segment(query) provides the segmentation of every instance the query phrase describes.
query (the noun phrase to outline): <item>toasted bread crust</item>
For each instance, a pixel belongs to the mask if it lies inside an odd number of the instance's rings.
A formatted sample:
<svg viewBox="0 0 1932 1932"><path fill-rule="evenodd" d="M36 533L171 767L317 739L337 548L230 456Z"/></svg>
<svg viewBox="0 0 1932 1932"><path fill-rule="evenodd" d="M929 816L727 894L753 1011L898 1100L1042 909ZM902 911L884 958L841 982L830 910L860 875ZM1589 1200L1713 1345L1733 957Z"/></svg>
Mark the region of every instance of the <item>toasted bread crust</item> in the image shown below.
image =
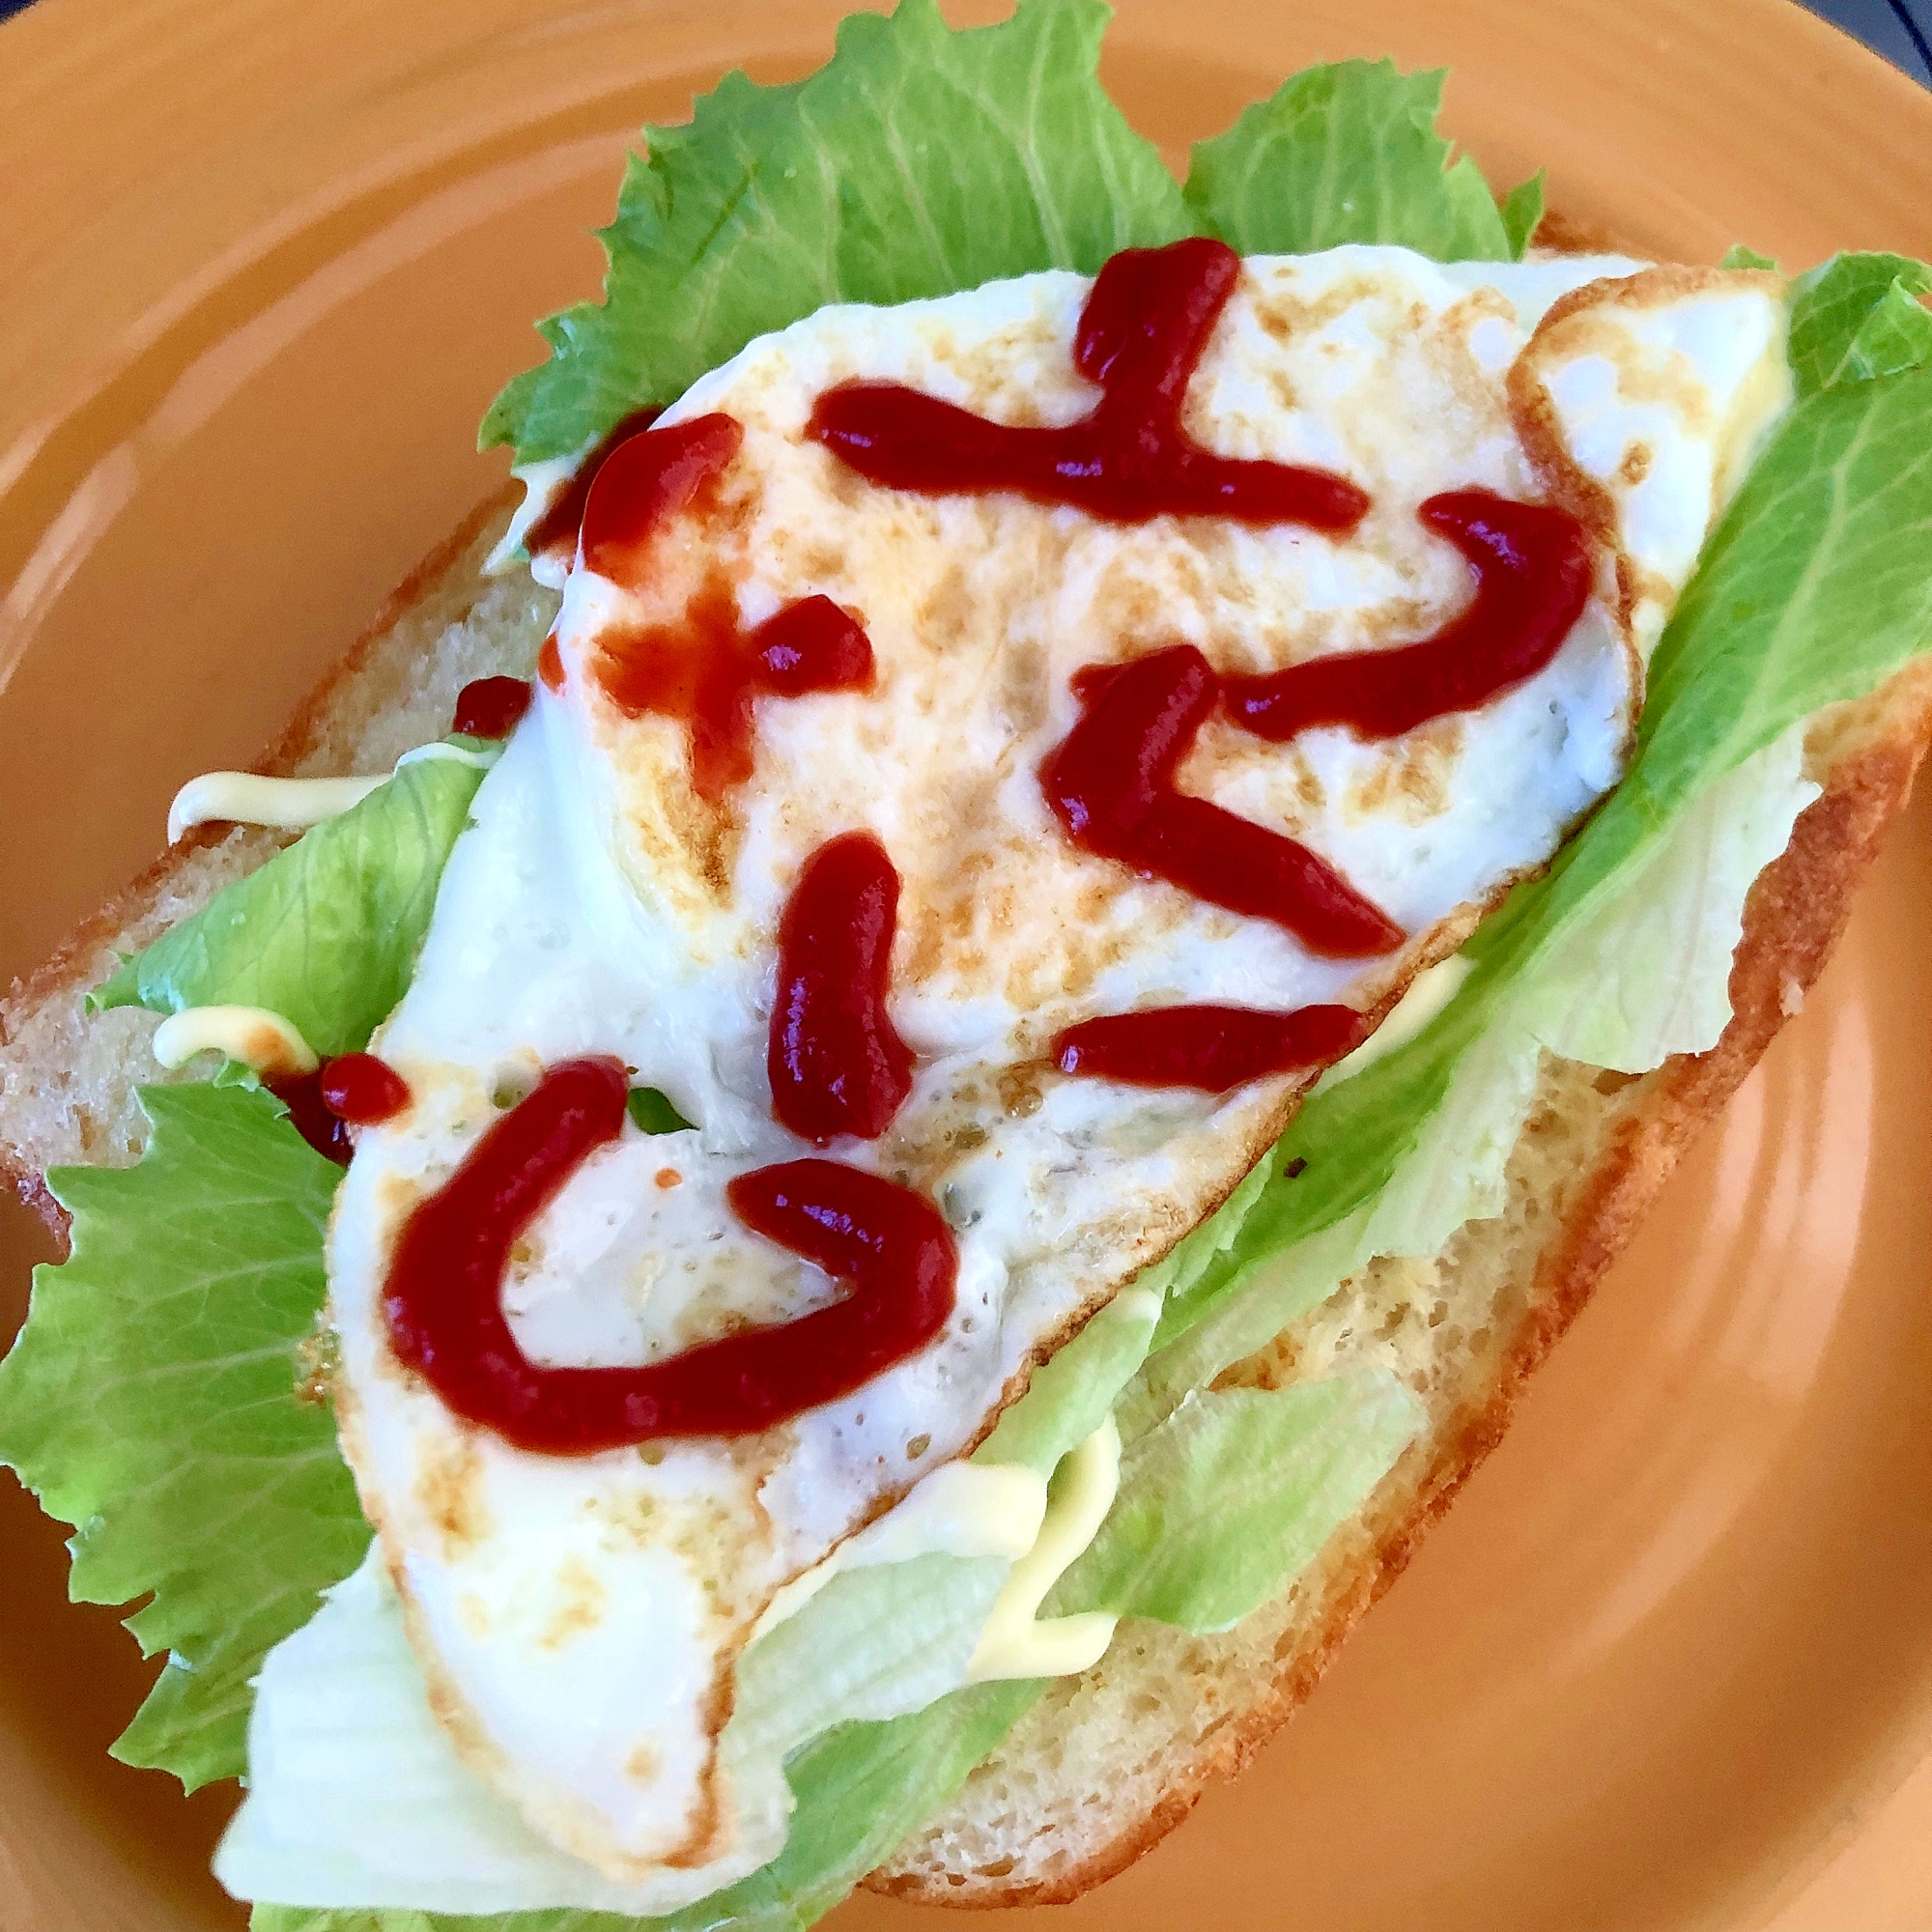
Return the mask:
<svg viewBox="0 0 1932 1932"><path fill-rule="evenodd" d="M1542 1254L1534 1290L1490 1386L1437 1438L1420 1477L1397 1469L1369 1507L1373 1553L1338 1577L1308 1639L1285 1660L1269 1690L1229 1722L1140 1819L1046 1882L895 1864L867 1879L867 1888L923 1903L976 1909L1068 1902L1135 1862L1186 1818L1209 1784L1237 1776L1314 1689L1357 1622L1401 1574L1428 1530L1504 1435L1524 1383L1578 1314L1697 1134L1723 1107L1821 972L1850 915L1852 900L1892 820L1903 809L1932 731L1932 664L1920 660L1859 705L1843 707L1811 734L1825 792L1800 816L1785 853L1760 875L1750 894L1729 986L1735 1015L1718 1044L1706 1054L1675 1056L1655 1071L1618 1084L1605 1097L1600 1151L1575 1206Z"/></svg>
<svg viewBox="0 0 1932 1932"><path fill-rule="evenodd" d="M508 484L481 503L398 585L348 651L311 690L283 730L250 769L269 776L291 776L324 753L340 730L340 712L374 659L402 624L440 591L467 600L481 588L480 562L486 544L506 524L520 493ZM206 825L189 831L78 925L45 961L13 985L0 1007L0 1055L16 1042L29 1017L55 1002L74 999L99 981L116 946L156 923L159 906L201 856L233 841L247 866L260 863L289 839L267 833ZM38 1211L65 1251L68 1217L47 1190L39 1163L0 1128L0 1179L12 1183L25 1203ZM5 1068L0 1065L0 1098L6 1094Z"/></svg>

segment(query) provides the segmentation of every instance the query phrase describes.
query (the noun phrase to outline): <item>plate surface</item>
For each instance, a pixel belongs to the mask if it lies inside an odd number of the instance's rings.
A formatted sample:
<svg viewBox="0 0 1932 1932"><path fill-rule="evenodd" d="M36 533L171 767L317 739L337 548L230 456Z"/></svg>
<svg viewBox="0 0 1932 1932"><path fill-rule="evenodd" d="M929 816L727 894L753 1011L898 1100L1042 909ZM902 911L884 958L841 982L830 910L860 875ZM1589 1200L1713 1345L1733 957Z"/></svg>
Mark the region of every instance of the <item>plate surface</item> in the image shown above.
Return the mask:
<svg viewBox="0 0 1932 1932"><path fill-rule="evenodd" d="M1921 1022L1931 1004L1932 810L1920 808L1895 836L1827 979L1704 1143L1525 1403L1512 1434L1304 1713L1250 1772L1122 1880L1041 1923L1055 1927L1435 1928L1925 1928L1932 1917L1932 1076ZM595 289L601 261L584 232L608 214L628 132L646 118L673 122L726 65L782 78L829 52L837 0L526 6L511 0L44 0L0 31L0 978L23 969L157 848L168 796L188 771L246 760L410 566L502 472L469 452L474 420L503 377L536 357L528 319ZM1115 97L1174 159L1306 60L1360 53L1454 68L1446 124L1502 183L1548 163L1553 203L1669 259L1711 260L1739 238L1801 266L1841 245L1932 254L1932 97L1780 0L1318 0L1122 1L1103 68ZM183 1932L242 1924L205 1872L228 1803L104 1757L149 1676L110 1612L65 1605L60 1540L9 1480L0 1492L0 1924L9 1932ZM0 1208L0 1336L12 1331L44 1236L11 1202ZM835 1920L850 1932L941 1921L865 1898Z"/></svg>

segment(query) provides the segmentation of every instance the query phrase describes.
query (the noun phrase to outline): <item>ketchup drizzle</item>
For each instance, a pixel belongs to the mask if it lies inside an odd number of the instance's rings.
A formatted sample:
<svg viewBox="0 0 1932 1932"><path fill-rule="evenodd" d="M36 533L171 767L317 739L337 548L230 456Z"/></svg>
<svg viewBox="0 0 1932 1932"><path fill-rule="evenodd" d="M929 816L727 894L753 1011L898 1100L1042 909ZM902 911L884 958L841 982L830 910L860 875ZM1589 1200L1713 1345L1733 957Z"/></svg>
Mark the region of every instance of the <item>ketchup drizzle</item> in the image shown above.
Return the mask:
<svg viewBox="0 0 1932 1932"><path fill-rule="evenodd" d="M501 1310L501 1289L511 1247L590 1154L622 1132L629 1075L618 1061L599 1056L553 1065L526 1098L494 1121L443 1186L418 1204L404 1226L384 1289L384 1315L397 1356L427 1378L451 1412L494 1431L518 1447L549 1454L587 1454L668 1435L751 1434L850 1392L932 1338L952 1308L958 1259L950 1231L930 1203L880 1177L813 1157L753 1171L731 1181L726 1198L745 1224L850 1284L844 1298L790 1321L750 1329L641 1367L540 1367L523 1353Z"/></svg>
<svg viewBox="0 0 1932 1932"><path fill-rule="evenodd" d="M314 1151L340 1166L348 1167L354 1151L345 1122L327 1107L322 1094L320 1069L303 1074L263 1076L262 1085L287 1106L290 1123Z"/></svg>
<svg viewBox="0 0 1932 1932"><path fill-rule="evenodd" d="M526 549L530 555L574 547L589 492L606 460L618 447L653 424L663 412L661 406L647 406L624 416L583 459L554 500L526 532Z"/></svg>
<svg viewBox="0 0 1932 1932"><path fill-rule="evenodd" d="M733 589L723 578L713 578L691 603L678 626L606 630L598 639L592 672L616 706L630 718L652 712L683 720L688 726L691 783L697 796L713 805L753 774L753 698L867 688L873 680L874 661L867 635L840 607L822 594L793 602L749 633L741 627Z"/></svg>
<svg viewBox="0 0 1932 1932"><path fill-rule="evenodd" d="M1578 617L1589 595L1592 570L1588 545L1576 520L1559 508L1513 500L1475 489L1436 495L1419 506L1420 521L1460 549L1472 566L1476 593L1467 607L1432 637L1410 644L1320 657L1273 673L1224 678L1224 696L1231 717L1254 734L1278 743L1315 725L1345 724L1362 738L1390 738L1443 715L1474 709L1545 668Z"/></svg>
<svg viewBox="0 0 1932 1932"><path fill-rule="evenodd" d="M684 721L689 730L691 785L698 797L713 805L753 774L753 698L867 688L875 671L870 642L857 620L822 594L795 601L749 632L740 621L733 587L722 573L712 573L674 624L608 628L598 636L592 672L617 708L631 718L653 712ZM698 503L715 486L742 444L743 427L728 415L714 413L635 437L609 455L590 492L582 516L581 545L584 568L631 588L647 580L653 538L662 523ZM561 682L561 663L552 642L545 682Z"/></svg>
<svg viewBox="0 0 1932 1932"><path fill-rule="evenodd" d="M743 427L731 416L715 412L633 436L611 450L589 483L582 513L580 547L583 567L617 583L636 587L648 572L650 547L659 526L708 496L742 445Z"/></svg>
<svg viewBox="0 0 1932 1932"><path fill-rule="evenodd" d="M1280 925L1323 956L1355 957L1391 952L1403 944L1403 931L1321 860L1293 839L1174 788L1174 775L1219 695L1218 681L1199 649L1178 644L1122 665L1091 667L1075 675L1074 690L1086 704L1085 716L1041 766L1041 782L1050 806L1076 845L1174 884L1210 903Z"/></svg>
<svg viewBox="0 0 1932 1932"><path fill-rule="evenodd" d="M462 688L456 700L451 727L452 732L486 739L504 738L526 712L532 698L529 681L507 676L494 676L470 681Z"/></svg>
<svg viewBox="0 0 1932 1932"><path fill-rule="evenodd" d="M1283 1013L1214 1005L1197 1005L1150 1009L1096 1018L1063 1030L1052 1042L1055 1063L1063 1072L1144 1087L1182 1087L1218 1094L1274 1073L1327 1065L1352 1050L1365 1036L1365 1015L1339 1004L1316 1006Z"/></svg>
<svg viewBox="0 0 1932 1932"><path fill-rule="evenodd" d="M288 1107L290 1122L312 1149L337 1164L347 1167L354 1151L347 1125L373 1124L392 1118L410 1104L411 1093L402 1076L374 1055L355 1053L332 1058L309 1073L264 1076L262 1084Z"/></svg>
<svg viewBox="0 0 1932 1932"><path fill-rule="evenodd" d="M501 1311L502 1283L512 1246L586 1158L623 1132L629 1075L616 1060L594 1057L552 1066L528 1097L492 1122L442 1188L419 1203L403 1229L384 1290L384 1312L398 1357L426 1377L451 1410L529 1450L579 1455L669 1435L747 1435L852 1391L933 1338L954 1305L957 1247L932 1204L875 1174L811 1157L739 1175L725 1192L741 1222L846 1282L844 1297L793 1321L742 1331L646 1367L543 1369L523 1354ZM1429 498L1419 515L1471 562L1476 591L1468 608L1429 639L1223 681L1189 644L1076 674L1083 718L1040 768L1046 799L1074 843L1232 911L1278 923L1318 953L1354 958L1396 950L1403 931L1301 844L1176 788L1177 770L1217 702L1247 729L1277 742L1323 723L1384 738L1485 702L1546 666L1588 598L1591 560L1581 530L1561 511L1464 490ZM1356 486L1320 470L1214 457L1181 424L1188 384L1239 275L1239 259L1218 242L1196 240L1113 257L1089 293L1072 352L1075 367L1102 392L1087 419L1060 430L999 425L895 384L853 383L819 396L807 432L859 473L883 486L957 495L1008 490L1122 523L1178 514L1350 531L1369 505ZM808 860L782 914L768 1062L777 1119L816 1144L883 1134L910 1091L912 1057L886 1009L900 879L876 838L857 832L830 841ZM822 596L804 599L746 632L728 581L712 574L675 624L604 631L591 669L620 710L678 717L688 724L693 790L714 802L751 774L754 698L869 685L873 653L860 622ZM1052 1048L1064 1073L1223 1094L1266 1074L1338 1060L1364 1037L1365 1015L1337 1005L1279 1013L1192 1005L1100 1017L1062 1031ZM640 436L633 417L607 439L529 535L533 553L576 533L582 566L624 586L644 582L661 526L712 494L743 442L739 424L718 413ZM340 1118L378 1120L408 1104L408 1087L377 1059L356 1054L303 1081L276 1082L312 1144L347 1145ZM489 736L487 716L479 682L459 700L458 727ZM553 634L538 661L545 683L559 687L564 671Z"/></svg>
<svg viewBox="0 0 1932 1932"><path fill-rule="evenodd" d="M362 1051L333 1058L319 1069L319 1090L322 1102L338 1120L358 1124L377 1124L396 1117L411 1104L411 1091L402 1076L380 1058Z"/></svg>
<svg viewBox="0 0 1932 1932"><path fill-rule="evenodd" d="M1008 490L1049 504L1067 504L1108 521L1134 523L1162 515L1221 517L1253 526L1289 522L1338 534L1351 530L1368 508L1367 495L1346 480L1316 469L1212 455L1192 440L1181 420L1187 386L1240 273L1239 256L1219 241L1192 237L1156 249L1122 250L1105 263L1086 300L1072 351L1075 368L1104 392L1088 418L1061 429L1002 425L898 384L860 381L837 386L817 398L807 433L875 485L930 493L972 494Z"/></svg>
<svg viewBox="0 0 1932 1932"><path fill-rule="evenodd" d="M873 1140L886 1130L910 1091L912 1056L885 1010L900 879L882 844L869 833L854 832L833 839L810 855L786 903L780 923L776 998L769 1031L768 1063L775 1118L797 1135L822 1146L840 1133Z"/></svg>

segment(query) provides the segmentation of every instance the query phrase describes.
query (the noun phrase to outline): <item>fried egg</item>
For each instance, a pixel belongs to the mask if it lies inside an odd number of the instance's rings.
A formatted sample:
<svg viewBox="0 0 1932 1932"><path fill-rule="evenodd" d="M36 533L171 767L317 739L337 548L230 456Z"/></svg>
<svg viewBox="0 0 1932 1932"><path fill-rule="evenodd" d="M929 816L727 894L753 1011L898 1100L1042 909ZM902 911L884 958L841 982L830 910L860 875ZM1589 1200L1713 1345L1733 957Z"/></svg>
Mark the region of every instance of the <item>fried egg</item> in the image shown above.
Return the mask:
<svg viewBox="0 0 1932 1932"><path fill-rule="evenodd" d="M1066 424L1094 403L1069 354L1089 280L1054 271L897 308L831 307L756 343L693 387L664 422L724 411L745 431L719 498L664 533L642 590L560 564L559 689L542 691L475 797L409 993L373 1045L410 1083L412 1106L359 1137L328 1240L342 1437L440 1722L466 1763L553 1845L662 1910L763 1863L784 1840L783 1777L721 1756L738 1660L774 1598L937 1467L967 1453L1046 1353L1217 1203L1279 1130L1306 1077L1280 1075L1222 1097L1061 1077L1043 1056L1057 1030L1090 1017L1177 1002L1386 1010L1413 976L1448 954L1512 880L1544 864L1628 759L1648 653L1713 522L1786 396L1781 286L1771 276L1589 260L1440 266L1400 249L1350 247L1308 258L1251 258L1189 387L1185 424L1208 450L1327 468L1364 488L1373 507L1347 537L1168 516L1129 527L1009 496L920 497L867 484L803 432L816 397L851 378L896 380L1007 423ZM735 1221L724 1192L733 1176L810 1151L773 1120L765 1059L780 911L809 854L855 828L875 833L903 879L889 1008L917 1059L913 1093L882 1140L833 1149L936 1202L958 1241L957 1304L936 1339L856 1392L754 1436L668 1440L575 1459L528 1453L457 1418L389 1350L382 1288L402 1223L547 1065L579 1054L617 1055L695 1125L664 1136L632 1130L589 1158L529 1230L503 1292L523 1350L543 1365L648 1363L748 1323L785 1321L834 1297L837 1284ZM1037 772L1078 719L1073 672L1183 640L1230 674L1426 637L1469 600L1467 565L1416 520L1425 497L1470 486L1571 507L1596 545L1596 591L1548 668L1482 707L1377 743L1326 726L1275 746L1210 720L1179 772L1180 786L1313 847L1410 935L1399 954L1369 962L1318 958L1286 933L1074 848L1046 807ZM588 668L611 626L673 621L701 577L723 571L747 626L813 594L861 615L877 664L874 688L757 702L753 778L717 808L693 792L681 723L619 712Z"/></svg>

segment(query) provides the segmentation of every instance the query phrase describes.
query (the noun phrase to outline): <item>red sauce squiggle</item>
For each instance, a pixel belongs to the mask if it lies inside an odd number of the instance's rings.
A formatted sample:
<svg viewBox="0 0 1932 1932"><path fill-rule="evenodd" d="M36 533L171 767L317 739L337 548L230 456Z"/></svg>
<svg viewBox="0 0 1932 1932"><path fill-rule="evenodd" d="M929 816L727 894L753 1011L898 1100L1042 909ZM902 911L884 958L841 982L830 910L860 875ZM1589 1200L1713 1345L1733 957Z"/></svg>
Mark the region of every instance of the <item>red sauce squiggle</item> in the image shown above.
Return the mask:
<svg viewBox="0 0 1932 1932"><path fill-rule="evenodd" d="M327 1108L323 1096L321 1069L305 1074L265 1076L262 1084L287 1106L290 1122L314 1151L341 1166L348 1167L354 1151L345 1122Z"/></svg>
<svg viewBox="0 0 1932 1932"><path fill-rule="evenodd" d="M1218 680L1199 649L1179 644L1119 666L1090 667L1073 680L1087 714L1042 765L1041 782L1050 806L1076 845L1179 886L1209 903L1280 925L1317 953L1344 958L1384 953L1402 945L1403 930L1319 857L1287 837L1174 788L1175 773L1219 696Z"/></svg>
<svg viewBox="0 0 1932 1932"><path fill-rule="evenodd" d="M1365 1015L1340 1005L1314 1006L1284 1013L1223 1006L1201 1005L1157 1009L1099 1017L1063 1030L1053 1041L1053 1059L1063 1072L1152 1088L1189 1088L1217 1094L1275 1073L1323 1065L1343 1057L1366 1037Z"/></svg>
<svg viewBox="0 0 1932 1932"><path fill-rule="evenodd" d="M532 557L551 551L574 550L589 491L606 461L615 449L651 426L662 413L661 406L649 406L625 415L585 456L561 490L526 534L526 549Z"/></svg>
<svg viewBox="0 0 1932 1932"><path fill-rule="evenodd" d="M1577 522L1562 509L1507 499L1485 491L1470 490L1433 496L1418 508L1421 522L1458 547L1472 565L1476 588L1471 603L1433 637L1413 643L1317 658L1273 673L1223 679L1228 712L1247 730L1277 743L1316 725L1344 724L1365 739L1397 736L1435 718L1474 709L1536 674L1549 663L1582 611L1590 591L1592 568L1588 543Z"/></svg>
<svg viewBox="0 0 1932 1932"><path fill-rule="evenodd" d="M745 1224L848 1283L844 1298L789 1322L747 1330L641 1367L540 1367L524 1355L503 1314L500 1294L511 1247L589 1156L623 1131L629 1076L620 1062L600 1056L554 1065L528 1096L491 1124L443 1186L418 1204L402 1229L384 1286L384 1312L391 1343L402 1363L423 1375L449 1410L525 1449L549 1454L587 1454L664 1436L752 1434L852 1391L933 1338L952 1309L957 1253L946 1224L928 1202L882 1178L814 1157L758 1170L732 1180L726 1198Z"/></svg>
<svg viewBox="0 0 1932 1932"><path fill-rule="evenodd" d="M529 681L507 676L494 676L470 681L462 688L455 704L451 729L456 733L490 739L504 738L526 712L532 696Z"/></svg>
<svg viewBox="0 0 1932 1932"><path fill-rule="evenodd" d="M797 600L749 631L739 619L734 589L723 572L712 572L673 624L609 627L598 636L591 673L619 710L632 717L652 713L683 720L689 730L691 785L697 796L714 805L753 773L753 701L757 696L784 696L870 687L875 669L870 642L859 622L825 595ZM743 427L728 415L714 413L635 437L609 455L590 492L581 523L583 566L625 587L641 587L650 575L652 543L666 521L695 508L716 486L742 445ZM561 683L562 664L552 641L540 671L554 688Z"/></svg>
<svg viewBox="0 0 1932 1932"><path fill-rule="evenodd" d="M394 1118L411 1105L411 1092L403 1076L377 1056L358 1051L327 1061L319 1071L320 1095L325 1106L341 1121L358 1124L377 1124Z"/></svg>
<svg viewBox="0 0 1932 1932"><path fill-rule="evenodd" d="M753 1419L696 1424L724 1434L764 1427L855 1390L928 1343L944 1326L954 1305L957 1249L945 1220L925 1198L882 1177L823 1159L809 1157L740 1175L725 1188L729 1204L744 1224L850 1285L845 1298L782 1325L751 1330L692 1352L715 1357L711 1384L727 1411L743 1405Z"/></svg>
<svg viewBox="0 0 1932 1932"><path fill-rule="evenodd" d="M683 720L688 727L691 785L698 797L714 804L753 773L754 698L869 688L875 665L867 634L838 605L822 594L794 602L748 633L740 624L734 593L726 581L715 577L692 602L676 626L607 630L598 636L592 672L616 706L631 718L650 712Z"/></svg>
<svg viewBox="0 0 1932 1932"><path fill-rule="evenodd" d="M1211 455L1193 440L1180 421L1188 384L1240 273L1239 257L1222 242L1198 237L1156 249L1123 250L1105 263L1086 301L1074 344L1073 364L1104 393L1087 419L1059 429L997 424L931 396L896 384L859 381L828 390L815 403L807 432L860 474L882 486L932 494L1013 492L1041 502L1071 505L1102 519L1132 524L1162 515L1219 517L1256 526L1289 522L1338 534L1353 528L1368 507L1369 497L1353 484L1318 469Z"/></svg>
<svg viewBox="0 0 1932 1932"><path fill-rule="evenodd" d="M885 1010L900 879L882 844L871 834L855 832L831 840L810 856L788 898L780 922L776 999L770 1026L768 1059L775 1119L801 1137L822 1146L840 1133L873 1140L886 1130L910 1092L912 1057Z"/></svg>
<svg viewBox="0 0 1932 1932"><path fill-rule="evenodd" d="M583 567L628 588L640 585L649 572L651 544L663 523L699 503L714 488L743 443L743 426L727 414L712 413L631 437L608 455L592 482L582 510L580 544Z"/></svg>
<svg viewBox="0 0 1932 1932"><path fill-rule="evenodd" d="M411 1103L410 1090L401 1075L375 1055L353 1053L329 1059L308 1074L266 1076L262 1084L287 1106L291 1124L315 1151L340 1165L348 1166L354 1151L347 1126L378 1123L395 1117Z"/></svg>

